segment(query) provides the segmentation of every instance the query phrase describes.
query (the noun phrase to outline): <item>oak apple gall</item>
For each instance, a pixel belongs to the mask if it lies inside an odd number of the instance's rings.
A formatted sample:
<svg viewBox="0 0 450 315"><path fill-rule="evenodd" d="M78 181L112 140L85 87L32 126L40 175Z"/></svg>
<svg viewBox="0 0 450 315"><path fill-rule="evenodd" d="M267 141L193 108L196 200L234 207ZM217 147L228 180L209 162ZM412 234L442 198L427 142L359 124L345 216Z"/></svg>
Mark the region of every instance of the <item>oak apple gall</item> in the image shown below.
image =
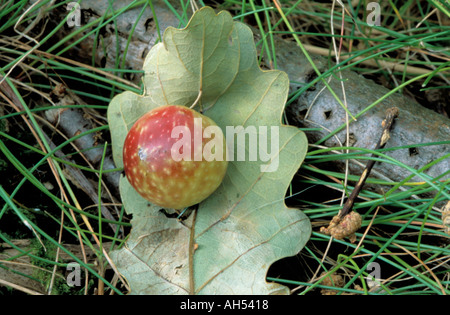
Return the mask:
<svg viewBox="0 0 450 315"><path fill-rule="evenodd" d="M139 194L149 201L164 208L182 209L201 202L213 193L220 185L227 170L226 141L222 131L213 120L185 106L167 105L153 109L138 119L128 132L123 146L123 159L125 175L130 183Z"/></svg>

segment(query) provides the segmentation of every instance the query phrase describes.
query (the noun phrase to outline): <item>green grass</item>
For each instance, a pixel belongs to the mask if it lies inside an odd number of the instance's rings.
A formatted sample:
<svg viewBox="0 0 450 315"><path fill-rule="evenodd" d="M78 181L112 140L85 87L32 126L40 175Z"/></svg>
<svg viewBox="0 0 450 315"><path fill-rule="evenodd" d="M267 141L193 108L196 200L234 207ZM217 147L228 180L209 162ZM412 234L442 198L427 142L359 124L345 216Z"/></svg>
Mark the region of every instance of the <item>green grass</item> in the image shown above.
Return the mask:
<svg viewBox="0 0 450 315"><path fill-rule="evenodd" d="M125 77L142 74L141 69L127 69L125 63L133 32L146 7L154 11L153 4L147 1L131 1L127 7L109 10L107 14L66 32L62 39L55 36L65 28L66 20L57 21L34 41L18 35L13 29L17 22L24 27L35 20L43 27L45 14L57 10L64 16L66 0L50 7L50 1L43 1L24 15L28 1L0 1L0 75L4 78L1 99L3 110L0 119L0 168L2 172L0 195L4 202L0 209L0 239L31 258L31 263L52 273L64 273L68 263L56 259L56 249L67 254L83 268L83 277L88 277L87 286L76 290L58 286L58 294L93 294L94 287L103 294L128 292L115 275L106 253L122 245L130 228L129 220L119 202L108 197L109 186L102 181L108 171L101 168L110 148L106 111L107 105L113 96L125 90L142 93L141 84L129 82ZM309 242L296 259L286 261L294 270L303 270L300 275L269 272L268 280L290 285L294 294L320 293L322 289L334 289L337 294L427 294L450 294L450 245L436 204L450 199L450 181L427 176L424 172L432 163L419 170L412 169L386 155L391 150L440 144L416 144L374 151L360 148L327 148L320 145L328 138L345 128L345 124L311 146L303 166L288 192L286 201L301 208L311 220L314 231ZM349 69L375 77L389 86L390 92L368 106L364 112L348 114L357 118L392 94L412 91L415 83L422 85L422 89L448 89L450 26L442 22L449 17L448 8L436 1L390 1L383 4L381 26L370 27L365 21L367 1L359 1L353 9L345 0L346 9L358 19L353 19L346 13L342 22L342 7L308 1L280 1L282 14L273 1L227 0L218 9L229 9L235 20L251 24L263 34L258 45L267 58L259 60L267 67L277 68L277 47L274 37L280 36L298 43L298 53L310 54L314 47L333 50L332 40L343 47L338 65L330 59L330 69L321 74L316 66L317 78L290 95L288 103L295 102L299 95L319 81L325 82L331 75L338 79L339 71ZM363 189L354 209L363 215L362 227L357 234L357 242L335 240L319 232L319 226L326 225L339 210L342 191L350 192L357 177L324 166L329 161L357 159L363 164L368 159L360 153L375 153L378 162L398 165L411 175L399 183L370 178L367 182L390 188L382 194ZM65 57L83 44L90 35L102 44L102 33L110 23L117 26L117 17L132 8L138 8L139 13L127 39L125 52L114 57L114 68L101 68L93 57L86 62ZM58 127L49 126L42 117L49 108L79 108L85 110L95 122L95 127L86 133L103 137L99 144L103 153L100 163L93 167L83 159L83 151L71 147L85 132L68 139L61 136ZM78 168L92 181L99 197L95 204L73 183L65 170L69 166ZM80 105L55 104L50 93L62 82L85 103ZM181 27L185 26L192 13L189 2L164 1L166 5L177 18ZM32 238L39 244L51 244L52 250L44 255L41 251L27 251L12 244L15 237ZM81 244L94 253L98 265L76 256L65 247L66 243ZM371 274L373 263L379 264L381 271L380 292L371 290L366 279ZM337 288L323 284L324 275L341 274L345 280L343 287ZM325 191L330 197L323 200L308 199L308 192L315 189ZM404 60L404 67L388 72L380 64ZM114 220L103 218L100 207L103 203L113 214ZM36 278L48 288L53 286L52 277ZM163 32L156 16L154 20L159 41ZM435 67L432 73L419 73L426 65ZM423 182L413 184L408 181L413 176L419 176ZM435 198L416 197L428 192L435 192ZM70 162L54 154L61 149ZM344 35L339 35L341 22L345 27ZM367 65L367 61L375 61L379 66ZM99 50L106 50L105 45L99 45ZM344 102L331 91L344 107ZM331 16L336 29L331 28ZM52 147L49 139L55 142L56 147ZM207 2L197 1L200 7ZM114 233L110 224L117 227Z"/></svg>

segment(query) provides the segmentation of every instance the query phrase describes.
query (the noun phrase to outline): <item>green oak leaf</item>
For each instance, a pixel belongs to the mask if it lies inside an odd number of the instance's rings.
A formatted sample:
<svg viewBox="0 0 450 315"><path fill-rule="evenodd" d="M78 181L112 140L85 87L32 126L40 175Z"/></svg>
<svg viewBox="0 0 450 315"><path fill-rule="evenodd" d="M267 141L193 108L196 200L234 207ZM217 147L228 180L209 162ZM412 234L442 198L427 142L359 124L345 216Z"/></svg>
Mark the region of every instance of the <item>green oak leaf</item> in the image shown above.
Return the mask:
<svg viewBox="0 0 450 315"><path fill-rule="evenodd" d="M128 214L133 214L132 231L124 247L111 253L112 259L129 284L133 294L284 294L290 291L284 286L266 281L266 274L271 264L279 259L297 254L309 239L311 228L308 218L299 210L285 207L284 198L289 184L304 159L307 149L307 141L304 133L295 127L283 125L281 119L289 88L289 80L285 73L277 70L262 71L257 64L256 50L251 30L242 23L233 21L231 16L226 10L217 14L210 8L206 7L196 11L185 29L168 28L164 33L163 41L152 48L144 63L144 95L125 92L113 98L108 110L108 118L112 137L113 155L116 165L122 167L122 148L127 131L142 114L158 106L169 104L189 106L195 103L195 108L214 120L223 129L228 141L233 140L236 144L226 175L220 187L209 197L183 222L168 218L159 208L140 197L123 175L120 182L121 199ZM267 135L267 139L278 139L278 146L268 141L266 153L272 149L271 159L251 159L252 148L247 140L244 147L238 145L238 137L247 132L247 137ZM230 139L225 131L242 125L240 134L236 128ZM241 162L236 154L245 149L245 159Z"/></svg>

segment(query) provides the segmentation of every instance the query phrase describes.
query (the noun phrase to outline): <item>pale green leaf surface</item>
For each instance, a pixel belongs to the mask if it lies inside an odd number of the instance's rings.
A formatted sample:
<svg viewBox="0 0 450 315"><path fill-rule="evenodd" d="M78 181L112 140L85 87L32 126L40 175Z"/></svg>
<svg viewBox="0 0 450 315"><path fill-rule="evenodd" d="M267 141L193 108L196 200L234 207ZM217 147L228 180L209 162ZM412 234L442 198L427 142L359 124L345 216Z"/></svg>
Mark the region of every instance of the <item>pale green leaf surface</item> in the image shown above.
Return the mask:
<svg viewBox="0 0 450 315"><path fill-rule="evenodd" d="M131 92L127 91L114 97L109 106L107 115L113 146L113 159L117 167L123 167L123 160L122 155L123 145L126 136L129 130L137 119L150 110L159 106L159 105L153 103L149 97L141 96Z"/></svg>
<svg viewBox="0 0 450 315"><path fill-rule="evenodd" d="M289 184L304 158L307 150L307 141L303 132L293 127L282 125L281 116L287 97L289 82L286 74L280 71L262 71L257 64L255 47L250 29L241 23L233 21L229 13L221 12L217 16L211 8L203 8L195 14L186 28L181 30L169 28L165 31L163 42L153 47L145 62L144 97L125 92L112 100L108 115L112 135L114 159L118 166L122 163L121 155L124 138L132 123L145 112L157 106L168 104L191 106L202 91L198 109L211 118L226 132L226 126L260 127L266 125L270 136L270 126L279 126L279 149L273 157L274 172L261 172L268 167L269 161L249 161L249 148L247 140L246 161L237 161L235 152L234 161L230 162L226 176L216 192L200 204L196 216L192 215L182 224L175 219L169 219L155 206L142 199L122 176L120 185L122 201L128 213L133 215L133 229L125 247L112 253L113 260L132 288L132 293L149 294L263 294L288 293L287 287L266 281L266 274L270 265L281 258L297 254L309 239L311 228L308 218L299 210L286 208L284 197ZM191 226L195 227L193 240L199 247L193 252L190 242ZM190 269L189 250L193 253L193 265Z"/></svg>

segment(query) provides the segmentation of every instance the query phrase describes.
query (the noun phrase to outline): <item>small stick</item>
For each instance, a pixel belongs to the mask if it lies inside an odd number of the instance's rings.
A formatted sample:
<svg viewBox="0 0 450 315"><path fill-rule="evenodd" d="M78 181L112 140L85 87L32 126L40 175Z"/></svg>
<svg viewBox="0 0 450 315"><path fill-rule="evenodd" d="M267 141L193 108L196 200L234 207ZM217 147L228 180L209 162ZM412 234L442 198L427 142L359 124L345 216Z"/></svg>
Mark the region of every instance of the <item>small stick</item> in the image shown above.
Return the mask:
<svg viewBox="0 0 450 315"><path fill-rule="evenodd" d="M358 182L343 207L340 213L339 217L342 218L350 212L354 204L356 198L360 192L373 167L375 163L375 160L369 160ZM389 133L393 125L395 119L398 115L399 111L397 107L391 107L386 112L386 117L382 123L383 129L382 134L374 150L380 149L384 147L390 137ZM375 154L372 154L372 157L375 157Z"/></svg>
<svg viewBox="0 0 450 315"><path fill-rule="evenodd" d="M198 246L195 242L195 228L197 213L197 209L194 210L194 211L192 223L190 232L189 245L188 261L189 267L189 292L190 296L195 294L194 269L194 253Z"/></svg>

